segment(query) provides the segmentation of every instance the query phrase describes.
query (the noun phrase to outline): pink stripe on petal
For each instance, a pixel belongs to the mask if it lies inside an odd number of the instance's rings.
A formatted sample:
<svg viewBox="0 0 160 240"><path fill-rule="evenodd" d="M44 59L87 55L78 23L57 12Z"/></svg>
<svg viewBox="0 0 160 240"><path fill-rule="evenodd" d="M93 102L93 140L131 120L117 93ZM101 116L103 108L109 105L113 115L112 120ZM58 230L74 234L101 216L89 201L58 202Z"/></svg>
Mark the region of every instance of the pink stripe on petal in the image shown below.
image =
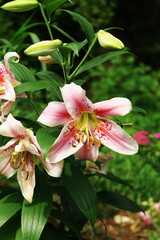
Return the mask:
<svg viewBox="0 0 160 240"><path fill-rule="evenodd" d="M116 152L127 155L131 155L136 153L138 150L138 145L134 139L125 131L117 124L113 121L111 120L107 120L104 118L98 118L101 119L98 126L94 129L92 129L92 133L95 138L100 140L102 144Z"/></svg>
<svg viewBox="0 0 160 240"><path fill-rule="evenodd" d="M0 157L0 174L4 175L8 178L12 176L16 171L11 167L10 162L10 158L11 158L10 154L7 155L3 157Z"/></svg>
<svg viewBox="0 0 160 240"><path fill-rule="evenodd" d="M97 115L102 117L115 115L119 116L123 116L130 112L132 108L132 106L130 100L126 98L116 97L109 100L104 101L96 103L92 106L94 106L94 111L96 114Z"/></svg>
<svg viewBox="0 0 160 240"><path fill-rule="evenodd" d="M65 86L61 88L62 95L64 102L65 105L69 114L73 117L77 117L78 116L84 111L92 112L93 111L93 107L92 103L86 96L86 92L79 86L74 83L69 84L63 85Z"/></svg>
<svg viewBox="0 0 160 240"><path fill-rule="evenodd" d="M71 155L78 151L83 145L83 143L82 142L78 142L76 138L76 133L79 131L77 131L74 126L75 124L73 121L65 125L61 132L59 136L49 151L46 161L50 163L55 163L60 161L65 158L66 158Z"/></svg>
<svg viewBox="0 0 160 240"><path fill-rule="evenodd" d="M12 85L9 81L10 80L6 79L6 86L5 93L4 94L0 96L2 100L3 99L8 100L13 102L14 100L15 102L15 97L16 97L14 89Z"/></svg>
<svg viewBox="0 0 160 240"><path fill-rule="evenodd" d="M75 155L76 157L76 159L87 160L96 161L96 160L98 156L99 149L98 148L98 143L96 142L95 141L94 146L90 141L90 149L88 150L87 144L87 140L82 147L77 151Z"/></svg>
<svg viewBox="0 0 160 240"><path fill-rule="evenodd" d="M72 119L68 112L67 111L65 106L64 103L58 102L50 102L48 105L41 114L38 119L38 121L46 125L46 126L53 127L58 125L65 124L72 120Z"/></svg>
<svg viewBox="0 0 160 240"><path fill-rule="evenodd" d="M17 120L13 117L11 113L10 113L7 118L5 122L3 122L0 126L0 134L7 137L12 137L16 138L18 137L25 136L26 134L25 129L21 123L21 122Z"/></svg>

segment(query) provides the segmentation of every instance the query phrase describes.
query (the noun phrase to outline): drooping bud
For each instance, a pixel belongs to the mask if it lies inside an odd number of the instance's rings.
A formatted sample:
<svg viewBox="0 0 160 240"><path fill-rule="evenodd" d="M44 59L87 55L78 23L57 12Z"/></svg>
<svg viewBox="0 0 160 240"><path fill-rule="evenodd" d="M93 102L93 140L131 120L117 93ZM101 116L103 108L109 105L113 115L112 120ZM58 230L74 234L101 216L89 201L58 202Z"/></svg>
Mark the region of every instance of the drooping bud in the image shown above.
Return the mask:
<svg viewBox="0 0 160 240"><path fill-rule="evenodd" d="M49 64L55 64L56 63L51 56L47 55L49 56L38 56L38 60L42 63Z"/></svg>
<svg viewBox="0 0 160 240"><path fill-rule="evenodd" d="M122 49L124 48L124 44L117 38L115 37L111 34L103 30L99 30L97 34L99 43L101 47L108 49Z"/></svg>
<svg viewBox="0 0 160 240"><path fill-rule="evenodd" d="M55 40L50 40L42 41L38 43L34 44L27 48L24 52L26 55L35 57L42 56L46 56L51 54L52 52L63 44L61 40L57 39Z"/></svg>
<svg viewBox="0 0 160 240"><path fill-rule="evenodd" d="M16 12L25 12L33 9L38 7L39 4L37 0L13 0L15 1L11 1L1 6L2 9L7 11Z"/></svg>

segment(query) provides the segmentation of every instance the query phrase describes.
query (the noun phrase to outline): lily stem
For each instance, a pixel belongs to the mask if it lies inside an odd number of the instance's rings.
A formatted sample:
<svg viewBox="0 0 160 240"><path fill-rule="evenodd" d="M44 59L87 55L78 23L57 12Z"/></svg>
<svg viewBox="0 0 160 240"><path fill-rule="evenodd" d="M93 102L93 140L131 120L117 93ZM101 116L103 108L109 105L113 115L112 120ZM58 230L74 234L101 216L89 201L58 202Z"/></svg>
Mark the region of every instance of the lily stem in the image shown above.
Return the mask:
<svg viewBox="0 0 160 240"><path fill-rule="evenodd" d="M52 33L49 23L44 10L42 4L39 3L40 9L45 22L47 28L51 39L52 41L54 39Z"/></svg>
<svg viewBox="0 0 160 240"><path fill-rule="evenodd" d="M97 35L95 35L95 37L92 43L89 47L86 53L81 61L72 73L68 78L71 83L72 78L75 76L75 75L79 69L86 59L90 53L93 47L96 42L97 38Z"/></svg>

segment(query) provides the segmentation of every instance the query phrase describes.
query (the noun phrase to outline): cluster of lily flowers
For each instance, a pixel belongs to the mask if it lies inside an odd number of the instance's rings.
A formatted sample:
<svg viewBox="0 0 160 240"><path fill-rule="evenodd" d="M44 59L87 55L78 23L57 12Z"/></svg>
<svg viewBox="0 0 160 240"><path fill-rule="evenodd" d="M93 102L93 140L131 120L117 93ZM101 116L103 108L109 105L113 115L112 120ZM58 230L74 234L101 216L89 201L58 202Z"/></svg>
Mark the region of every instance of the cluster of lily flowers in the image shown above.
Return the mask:
<svg viewBox="0 0 160 240"><path fill-rule="evenodd" d="M93 104L87 97L85 91L78 85L74 83L66 84L60 89L62 96L64 102L51 101L38 118L38 121L49 127L54 127L60 125L64 125L59 136L58 137L51 147L45 160L43 159L40 147L32 130L24 127L21 122L15 119L10 112L13 103L17 97L13 88L21 83L15 80L14 74L10 71L9 66L8 59L14 56L19 60L18 54L14 52L10 52L5 55L4 60L4 64L0 62L0 99L2 103L1 108L1 116L0 135L11 138L6 145L0 147L0 174L4 175L8 178L17 172L17 179L24 197L27 201L32 202L35 184L35 159L38 158L43 165L48 174L53 177L60 177L63 169L64 159L73 154L75 154L75 158L87 160L94 162L98 159L102 159L102 156L99 156L99 149L101 144L114 151L119 153L128 155L135 154L138 150L138 145L136 141L114 121L106 117L114 115L115 116L123 116L127 114L131 111L132 107L130 100L125 98L117 97ZM23 93L21 97L27 97Z"/></svg>

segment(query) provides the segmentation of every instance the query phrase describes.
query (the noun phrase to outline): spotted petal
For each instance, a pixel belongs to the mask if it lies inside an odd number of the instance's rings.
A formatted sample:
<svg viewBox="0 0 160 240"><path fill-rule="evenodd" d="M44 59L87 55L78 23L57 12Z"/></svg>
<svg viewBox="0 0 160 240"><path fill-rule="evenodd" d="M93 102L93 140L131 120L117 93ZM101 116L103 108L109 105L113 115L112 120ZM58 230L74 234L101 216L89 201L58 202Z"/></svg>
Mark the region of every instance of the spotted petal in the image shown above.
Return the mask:
<svg viewBox="0 0 160 240"><path fill-rule="evenodd" d="M61 88L62 95L66 108L68 112L72 117L76 117L80 115L82 113L80 112L87 111L91 112L93 111L93 107L92 103L86 96L86 92L79 86L74 83L69 84L63 85L65 86Z"/></svg>
<svg viewBox="0 0 160 240"><path fill-rule="evenodd" d="M59 136L49 151L46 161L50 163L55 163L60 161L65 158L66 158L71 155L78 151L83 145L83 143L76 140L76 135L78 131L75 129L74 125L75 125L74 121L71 122L65 125L61 132Z"/></svg>
<svg viewBox="0 0 160 240"><path fill-rule="evenodd" d="M117 124L114 121L105 119L106 118L99 118L100 121L98 126L94 129L92 129L92 134L95 138L100 140L102 144L114 151L122 154L129 155L135 154L138 150L138 146L135 140L125 131Z"/></svg>
<svg viewBox="0 0 160 240"><path fill-rule="evenodd" d="M59 125L69 123L67 122L71 121L71 117L67 111L65 106L64 103L59 102L55 102L51 101L41 114L38 119L38 121L46 125L46 126L53 127Z"/></svg>
<svg viewBox="0 0 160 240"><path fill-rule="evenodd" d="M132 106L130 100L126 98L116 97L109 100L99 102L94 104L94 111L96 114L97 115L102 117L115 115L119 116L123 116L130 112L132 108Z"/></svg>
<svg viewBox="0 0 160 240"><path fill-rule="evenodd" d="M15 97L16 97L14 89L12 85L8 79L6 79L6 86L5 93L0 96L0 98L6 100L14 102L15 101ZM6 76L5 78L7 78Z"/></svg>
<svg viewBox="0 0 160 240"><path fill-rule="evenodd" d="M96 160L98 156L99 149L98 148L98 142L95 142L94 145L91 141L89 144L89 148L87 145L87 140L82 147L77 151L75 155L76 157L76 159L87 160L96 161Z"/></svg>

